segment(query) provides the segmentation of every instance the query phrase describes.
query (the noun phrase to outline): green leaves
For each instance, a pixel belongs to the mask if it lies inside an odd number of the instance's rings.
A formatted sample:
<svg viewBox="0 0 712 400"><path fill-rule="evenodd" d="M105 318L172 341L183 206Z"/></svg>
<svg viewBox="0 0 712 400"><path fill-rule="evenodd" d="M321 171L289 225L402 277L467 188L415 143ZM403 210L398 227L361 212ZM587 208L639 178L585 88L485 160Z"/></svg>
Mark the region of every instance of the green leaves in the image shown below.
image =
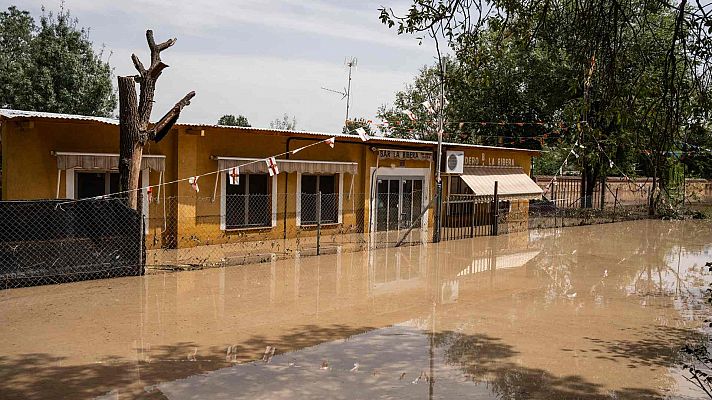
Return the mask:
<svg viewBox="0 0 712 400"><path fill-rule="evenodd" d="M112 84L112 70L108 63L102 60L103 50L96 52L88 38L87 30L77 27L77 21L70 16L69 12L62 10L57 14L46 14L41 17L39 27L27 11L21 11L11 6L6 12L0 13L0 107L87 115L110 116L116 108L116 97Z"/></svg>
<svg viewBox="0 0 712 400"><path fill-rule="evenodd" d="M248 120L245 116L241 115L237 116L231 115L223 115L218 121L218 125L231 126L247 127L251 127Z"/></svg>

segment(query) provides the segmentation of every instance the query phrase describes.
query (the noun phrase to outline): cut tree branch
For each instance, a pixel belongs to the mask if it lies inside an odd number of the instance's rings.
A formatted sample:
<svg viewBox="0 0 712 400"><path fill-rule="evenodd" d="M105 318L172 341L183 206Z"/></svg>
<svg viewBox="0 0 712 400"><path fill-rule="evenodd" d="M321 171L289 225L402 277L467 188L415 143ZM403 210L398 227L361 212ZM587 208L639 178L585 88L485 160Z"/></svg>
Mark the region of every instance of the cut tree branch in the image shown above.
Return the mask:
<svg viewBox="0 0 712 400"><path fill-rule="evenodd" d="M131 58L135 67L139 73L142 77L146 74L146 70L143 64L138 57L134 54L133 55L132 53Z"/></svg>
<svg viewBox="0 0 712 400"><path fill-rule="evenodd" d="M195 96L195 92L193 91L187 94L168 111L147 133L148 138L157 143L168 133L177 120L182 109L186 106L190 104L190 100Z"/></svg>

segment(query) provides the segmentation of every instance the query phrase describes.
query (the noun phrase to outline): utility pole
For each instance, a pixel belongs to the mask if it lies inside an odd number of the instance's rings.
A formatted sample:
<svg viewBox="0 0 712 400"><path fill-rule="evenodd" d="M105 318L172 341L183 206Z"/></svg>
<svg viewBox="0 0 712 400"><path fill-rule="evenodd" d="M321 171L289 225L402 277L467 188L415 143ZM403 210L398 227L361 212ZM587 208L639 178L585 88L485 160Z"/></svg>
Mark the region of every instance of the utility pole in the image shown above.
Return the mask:
<svg viewBox="0 0 712 400"><path fill-rule="evenodd" d="M441 225L442 203L442 179L441 175L442 161L442 147L444 123L445 97L444 92L445 64L441 63L440 98L438 129L438 138L436 162L436 200L435 228L433 239L433 243L438 243L441 239Z"/></svg>

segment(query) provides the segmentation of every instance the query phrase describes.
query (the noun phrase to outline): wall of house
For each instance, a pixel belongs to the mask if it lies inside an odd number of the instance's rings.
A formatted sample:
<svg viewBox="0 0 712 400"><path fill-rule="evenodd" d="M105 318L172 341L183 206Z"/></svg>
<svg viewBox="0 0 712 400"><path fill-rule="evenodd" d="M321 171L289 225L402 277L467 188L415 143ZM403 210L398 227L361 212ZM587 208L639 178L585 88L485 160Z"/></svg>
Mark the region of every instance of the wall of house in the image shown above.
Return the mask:
<svg viewBox="0 0 712 400"><path fill-rule="evenodd" d="M200 193L195 193L186 182L178 187L179 202L178 213L181 236L180 246L196 245L195 236L210 237L213 244L226 243L237 241L273 241L285 238L291 238L299 236L310 237L316 234L315 229L298 227L296 221L296 191L298 174L281 172L276 178L277 182L277 211L276 226L265 228L233 229L222 231L220 225L220 207L223 200L222 182L216 181L215 174L200 179ZM211 158L215 156L253 158L261 158L286 152L289 140L289 151L323 139L289 138L285 135L259 134L251 131L216 128L195 129L181 127L179 134L179 147L177 153L181 156L178 163L179 175L184 177L214 172L218 167L218 162ZM296 154L290 154L289 159L296 159L360 163L357 175L344 174L342 208L364 209L363 153L365 146L357 143L338 142L333 150L324 143L303 150ZM327 225L322 228L323 234L328 235L344 228L354 229L362 218L349 212L344 212L341 226ZM351 179L355 180L351 193ZM219 179L226 177L222 173Z"/></svg>
<svg viewBox="0 0 712 400"><path fill-rule="evenodd" d="M220 204L223 200L220 181L214 198L215 174L199 179L200 192L196 193L186 181L163 186L160 199L156 188L149 209L147 248L179 247L242 242L260 242L278 252L282 238L312 240L316 234L314 228L298 227L295 219L297 174L282 172L277 177L277 211L276 226L267 228L223 231L220 226ZM29 122L4 121L2 125L2 194L4 200L56 198L57 190L57 162L51 151L98 153L119 153L119 126L87 121L37 119ZM164 182L217 171L218 163L211 156L261 158L285 152L289 140L289 151L321 139L311 138L289 138L288 134L275 134L256 131L209 127L195 128L182 125L177 127L158 144L150 143L146 149L146 154L161 154L167 156ZM325 225L322 230L322 237L348 232L368 232L371 220L372 168L379 166L378 174L388 175L391 168L420 168L429 170L428 199L435 197L434 162L418 160L380 160L372 147L432 151L432 145L385 145L337 140L334 150L324 143L289 156L295 159L359 163L357 175L344 174L342 203L343 219L340 225ZM510 163L522 167L528 174L530 166L530 153L493 149L465 149L465 154L471 161L477 159L485 165L501 165ZM62 198L66 190L66 175L62 171L59 191ZM150 172L150 185L159 184L159 173ZM428 224L431 233L434 222L434 212L428 212ZM445 178L444 194L447 189Z"/></svg>
<svg viewBox="0 0 712 400"><path fill-rule="evenodd" d="M3 200L40 199L53 199L57 197L57 159L50 152L119 153L119 137L118 126L90 122L64 121L45 121L40 120L29 122L7 121L3 123L3 162L4 166L3 183ZM159 144L152 143L147 148L146 154L162 154L167 156L167 160L173 157L172 148L176 138L169 135ZM66 179L65 172L61 171L60 198L64 198L66 191ZM151 184L157 184L159 179L158 173L152 172L150 176ZM175 179L175 171L166 171L166 180Z"/></svg>

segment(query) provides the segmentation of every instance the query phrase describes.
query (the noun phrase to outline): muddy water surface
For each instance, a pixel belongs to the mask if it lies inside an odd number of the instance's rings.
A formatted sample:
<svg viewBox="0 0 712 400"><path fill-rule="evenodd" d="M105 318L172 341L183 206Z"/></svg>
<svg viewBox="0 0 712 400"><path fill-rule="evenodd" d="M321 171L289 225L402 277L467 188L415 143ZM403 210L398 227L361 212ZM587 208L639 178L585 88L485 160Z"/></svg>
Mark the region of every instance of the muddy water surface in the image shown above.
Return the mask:
<svg viewBox="0 0 712 400"><path fill-rule="evenodd" d="M0 291L0 398L79 398L232 399L351 398L600 399L698 398L677 367L677 348L694 335L707 311L701 308L700 290L710 279L702 266L712 258L712 232L709 222L638 221L634 222L539 231L422 246L312 257L249 266L165 274Z"/></svg>

